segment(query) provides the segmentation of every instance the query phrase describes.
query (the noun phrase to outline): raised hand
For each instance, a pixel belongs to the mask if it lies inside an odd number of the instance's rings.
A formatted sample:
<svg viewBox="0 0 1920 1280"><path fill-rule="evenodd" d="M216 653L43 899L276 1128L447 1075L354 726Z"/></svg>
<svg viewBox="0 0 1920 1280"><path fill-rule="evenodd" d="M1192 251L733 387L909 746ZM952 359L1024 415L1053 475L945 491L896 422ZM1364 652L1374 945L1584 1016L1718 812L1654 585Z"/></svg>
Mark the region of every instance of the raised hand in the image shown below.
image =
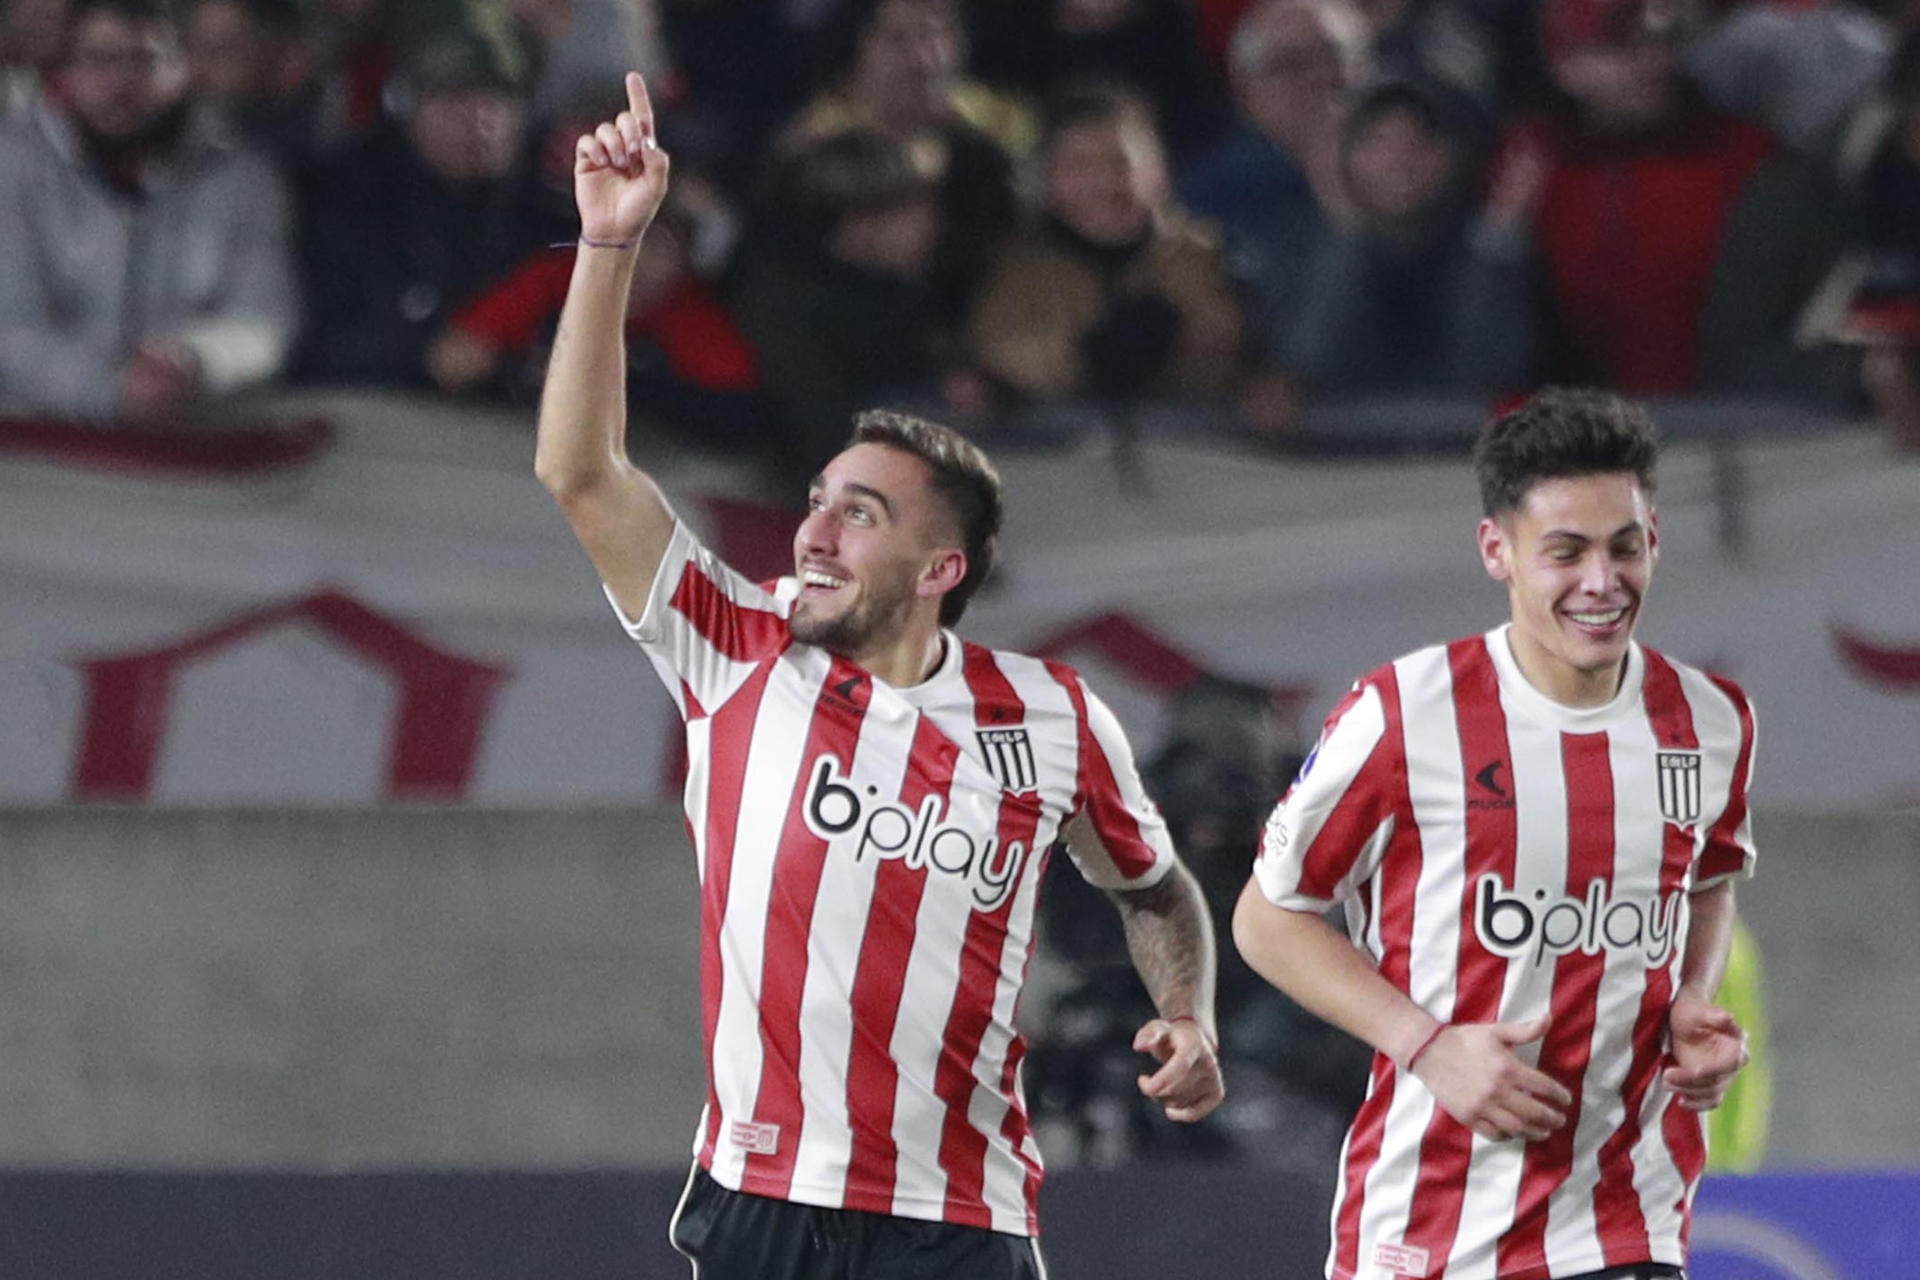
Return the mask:
<svg viewBox="0 0 1920 1280"><path fill-rule="evenodd" d="M1171 1020L1155 1018L1140 1028L1133 1040L1134 1050L1151 1054L1161 1066L1151 1075L1138 1075L1137 1084L1144 1095L1162 1103L1170 1120L1195 1122L1214 1110L1224 1098L1224 1084L1217 1052L1207 1034L1189 1018Z"/></svg>
<svg viewBox="0 0 1920 1280"><path fill-rule="evenodd" d="M1542 1140L1565 1123L1572 1096L1564 1086L1542 1072L1523 1063L1513 1048L1542 1038L1548 1022L1543 1018L1526 1023L1448 1024L1415 1059L1411 1072L1431 1090L1439 1104L1456 1120L1488 1140Z"/></svg>
<svg viewBox="0 0 1920 1280"><path fill-rule="evenodd" d="M1747 1036L1729 1011L1704 1000L1683 994L1675 999L1669 1011L1669 1064L1663 1072L1663 1081L1677 1094L1680 1107L1695 1111L1707 1111L1719 1106L1737 1073L1750 1061Z"/></svg>
<svg viewBox="0 0 1920 1280"><path fill-rule="evenodd" d="M630 108L578 139L575 146L574 185L583 239L605 245L635 245L659 209L667 191L670 158L658 145L652 108L643 79L638 73L629 72L624 80Z"/></svg>

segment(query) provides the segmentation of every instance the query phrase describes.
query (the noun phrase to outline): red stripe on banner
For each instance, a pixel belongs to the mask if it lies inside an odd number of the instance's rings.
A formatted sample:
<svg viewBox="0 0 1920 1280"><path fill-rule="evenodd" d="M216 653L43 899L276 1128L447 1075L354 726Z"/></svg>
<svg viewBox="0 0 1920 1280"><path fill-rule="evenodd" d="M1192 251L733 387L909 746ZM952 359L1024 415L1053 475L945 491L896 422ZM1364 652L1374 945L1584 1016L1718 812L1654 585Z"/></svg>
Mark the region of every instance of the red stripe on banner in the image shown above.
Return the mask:
<svg viewBox="0 0 1920 1280"><path fill-rule="evenodd" d="M1045 664L1050 675L1064 688L1075 712L1080 750L1075 799L1090 819L1117 871L1127 880L1137 879L1151 869L1157 860L1157 854L1141 833L1138 821L1128 807L1108 759L1090 725L1088 706L1083 686L1077 673L1065 664L1050 661Z"/></svg>
<svg viewBox="0 0 1920 1280"><path fill-rule="evenodd" d="M1590 1063L1599 989L1606 966L1605 949L1590 954L1583 946L1555 957L1550 1022L1539 1056L1539 1067L1572 1093L1567 1122L1542 1141L1526 1144L1513 1224L1498 1242L1498 1270L1501 1275L1546 1274L1545 1244L1549 1199L1570 1175L1586 1075ZM1614 787L1607 734L1561 734L1568 826L1567 897L1588 902L1596 884L1609 899L1615 864ZM1540 924L1543 930L1552 927L1551 916Z"/></svg>
<svg viewBox="0 0 1920 1280"><path fill-rule="evenodd" d="M1739 717L1740 745L1729 786L1728 800L1722 814L1710 830L1701 856L1696 878L1705 880L1738 872L1745 866L1745 851L1738 842L1738 832L1748 813L1748 794L1755 732L1752 708L1743 691L1732 681L1715 676L1710 677L1717 688L1731 700Z"/></svg>
<svg viewBox="0 0 1920 1280"><path fill-rule="evenodd" d="M702 1005L704 1058L707 1076L707 1124L697 1159L703 1168L711 1170L717 1139L724 1123L715 1087L714 1053L724 978L724 954L720 944L729 899L730 877L739 817L745 804L744 788L754 728L775 664L768 661L753 673L736 694L716 711L710 737L704 873L701 888L700 982Z"/></svg>
<svg viewBox="0 0 1920 1280"><path fill-rule="evenodd" d="M899 1074L891 1048L928 871L907 868L904 858L879 859L852 991L852 1039L847 1078L847 1104L852 1140L842 1207L881 1214L892 1213L898 1151L892 1132ZM899 804L916 814L927 796L939 796L945 812L959 748L923 716L917 724Z"/></svg>
<svg viewBox="0 0 1920 1280"><path fill-rule="evenodd" d="M1833 644L1847 667L1861 681L1897 693L1909 693L1920 687L1920 645L1897 647L1869 640L1854 629L1840 624L1834 624L1829 628Z"/></svg>
<svg viewBox="0 0 1920 1280"><path fill-rule="evenodd" d="M1015 891L992 913L973 910L968 921L959 961L960 975L943 1038L943 1050L933 1087L946 1106L938 1161L948 1177L943 1220L978 1227L992 1227L991 1212L984 1199L984 1169L988 1138L968 1118L971 1101L980 1084L976 1072L981 1045L990 1026L1008 935L1008 921L1020 895ZM976 703L976 722L998 708L1024 720L1025 706L984 647L966 645L962 670ZM1034 856L1031 844L1042 812L1038 805L1018 804L1003 793L997 825L996 859L1007 860L1017 844L1026 858Z"/></svg>
<svg viewBox="0 0 1920 1280"><path fill-rule="evenodd" d="M1625 1117L1619 1129L1607 1138L1596 1154L1600 1172L1594 1196L1595 1227L1608 1266L1627 1265L1648 1258L1650 1245L1644 1210L1634 1184L1633 1149L1643 1133L1640 1117L1657 1076L1665 1048L1667 1012L1672 996L1672 959L1666 965L1649 972L1633 1029L1631 1058L1621 1089ZM1699 747L1692 714L1674 667L1651 649L1643 651L1646 667L1641 698L1658 748L1689 750ZM1662 904L1670 894L1681 892L1692 856L1692 838L1671 823L1663 823L1659 893Z"/></svg>
<svg viewBox="0 0 1920 1280"><path fill-rule="evenodd" d="M741 606L727 597L717 585L693 563L688 563L670 601L671 607L688 619L702 637L728 659L741 662L754 661L784 649L791 639L785 620L773 612Z"/></svg>
<svg viewBox="0 0 1920 1280"><path fill-rule="evenodd" d="M1449 644L1448 661L1464 782L1465 848L1453 1021L1484 1023L1498 1020L1507 961L1481 945L1475 928L1474 905L1477 880L1497 874L1507 886L1514 882L1517 835L1508 729L1501 705L1498 674L1484 637L1470 637ZM1437 1106L1422 1142L1421 1167L1405 1240L1437 1259L1449 1256L1458 1232L1472 1147L1472 1132Z"/></svg>
<svg viewBox="0 0 1920 1280"><path fill-rule="evenodd" d="M1405 743L1403 713L1396 673L1388 666L1372 680L1381 699L1385 723L1381 742L1388 744L1398 779L1394 784L1392 805L1397 818L1391 841L1375 874L1380 884L1379 928L1382 944L1381 973L1401 992L1410 990L1410 962L1413 904L1425 853L1405 785ZM1365 1180L1377 1161L1395 1092L1396 1072L1389 1058L1375 1053L1370 1088L1353 1122L1347 1145L1344 1185L1336 1214L1334 1256L1336 1274L1352 1275L1359 1266L1359 1224L1365 1202Z"/></svg>
<svg viewBox="0 0 1920 1280"><path fill-rule="evenodd" d="M800 1080L802 1041L802 1001L810 957L809 938L828 842L811 832L803 816L815 764L831 756L843 774L851 774L861 727L873 692L870 675L853 663L836 655L824 682L832 692L822 692L816 700L798 777L792 791L773 870L764 939L759 1005L762 1064L753 1119L758 1125L778 1127L778 1141L772 1153L748 1153L740 1190L784 1200L789 1194L805 1116Z"/></svg>
<svg viewBox="0 0 1920 1280"><path fill-rule="evenodd" d="M95 424L53 419L0 419L0 452L38 456L69 465L139 475L233 478L304 465L320 456L334 441L333 427L324 419L312 418L286 423L265 422L238 429L210 429L196 425L156 427L117 422Z"/></svg>

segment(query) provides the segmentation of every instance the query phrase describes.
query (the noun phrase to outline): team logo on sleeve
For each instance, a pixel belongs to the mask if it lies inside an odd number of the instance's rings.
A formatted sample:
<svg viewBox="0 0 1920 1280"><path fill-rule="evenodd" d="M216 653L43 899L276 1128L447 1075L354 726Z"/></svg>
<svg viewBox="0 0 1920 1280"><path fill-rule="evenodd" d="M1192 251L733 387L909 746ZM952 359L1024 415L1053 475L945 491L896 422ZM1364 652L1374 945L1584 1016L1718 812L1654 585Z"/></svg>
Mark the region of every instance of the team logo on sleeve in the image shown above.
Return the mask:
<svg viewBox="0 0 1920 1280"><path fill-rule="evenodd" d="M1034 791L1037 786L1037 770L1028 730L1023 727L976 730L976 735L986 767L1004 791L1018 793Z"/></svg>
<svg viewBox="0 0 1920 1280"><path fill-rule="evenodd" d="M1659 799L1662 816L1667 822L1683 828L1696 825L1701 815L1701 753L1696 750L1662 750L1657 753Z"/></svg>

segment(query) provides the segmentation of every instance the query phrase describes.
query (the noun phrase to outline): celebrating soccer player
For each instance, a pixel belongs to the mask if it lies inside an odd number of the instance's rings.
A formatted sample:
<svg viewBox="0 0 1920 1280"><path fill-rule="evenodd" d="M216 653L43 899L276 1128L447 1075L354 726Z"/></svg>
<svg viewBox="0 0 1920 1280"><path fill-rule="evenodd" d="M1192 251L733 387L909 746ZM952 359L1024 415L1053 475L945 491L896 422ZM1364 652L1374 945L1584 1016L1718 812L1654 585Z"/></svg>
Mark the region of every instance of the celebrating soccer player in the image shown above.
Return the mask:
<svg viewBox="0 0 1920 1280"><path fill-rule="evenodd" d="M1700 1112L1716 1106L1747 1057L1743 1032L1715 1000L1735 921L1734 881L1752 873L1747 799L1755 729L1742 690L1642 646L1632 639L1657 558L1654 428L1641 410L1609 395L1551 390L1485 428L1474 453L1485 512L1477 537L1484 569L1507 588L1511 620L1490 632L1411 653L1364 677L1334 710L1316 750L1272 816L1233 928L1248 963L1299 1002L1375 1047L1370 1087L1344 1147L1328 1274L1341 1280L1466 1276L1491 1280L1648 1280L1681 1275L1693 1192L1705 1160ZM1335 903L1344 906L1350 941L1321 917Z"/></svg>
<svg viewBox="0 0 1920 1280"><path fill-rule="evenodd" d="M764 589L736 574L700 545L625 451L623 320L637 246L667 189L668 164L640 76L628 76L629 109L578 141L574 174L582 237L541 403L536 467L596 567L622 623L652 661L685 719L690 771L684 801L701 880L701 985L709 1094L672 1240L708 1280L945 1277L985 1280L1040 1277L1035 1200L1042 1171L1019 1083L1023 1043L1012 1021L1035 941L1035 898L1047 852L1063 840L1081 873L1117 902L1137 965L1159 1012L1133 1040L1159 1063L1139 1084L1175 1120L1198 1120L1223 1098L1213 1022L1214 944L1201 896L1144 792L1117 722L1069 667L962 642L949 629L990 569L1001 520L1000 481L982 453L948 429L894 413L862 414L852 443L816 476L794 544L794 575Z"/></svg>

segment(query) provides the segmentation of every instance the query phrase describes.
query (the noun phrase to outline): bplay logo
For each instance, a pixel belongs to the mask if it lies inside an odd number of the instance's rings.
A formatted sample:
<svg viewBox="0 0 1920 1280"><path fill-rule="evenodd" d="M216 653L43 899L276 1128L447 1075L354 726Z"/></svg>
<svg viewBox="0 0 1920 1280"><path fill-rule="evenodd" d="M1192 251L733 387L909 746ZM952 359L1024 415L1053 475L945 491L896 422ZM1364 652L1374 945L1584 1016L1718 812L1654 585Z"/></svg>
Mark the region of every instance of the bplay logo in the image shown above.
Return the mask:
<svg viewBox="0 0 1920 1280"><path fill-rule="evenodd" d="M1509 957L1530 956L1534 963L1576 951L1593 956L1605 951L1639 951L1647 968L1659 968L1672 956L1681 901L1680 894L1612 899L1608 882L1598 877L1590 881L1584 898L1551 897L1544 888L1525 895L1508 890L1498 874L1486 874L1476 882L1474 921L1476 936L1489 951Z"/></svg>
<svg viewBox="0 0 1920 1280"><path fill-rule="evenodd" d="M823 840L834 841L852 834L855 861L869 857L902 859L910 870L928 869L961 878L969 884L976 910L994 911L1004 904L1017 884L1028 849L1019 841L1010 842L1002 850L997 834L980 838L963 826L943 822L943 799L935 794L926 795L916 812L894 802L880 801L878 787L852 785L836 757L826 753L817 759L811 771L803 812L808 829Z"/></svg>

